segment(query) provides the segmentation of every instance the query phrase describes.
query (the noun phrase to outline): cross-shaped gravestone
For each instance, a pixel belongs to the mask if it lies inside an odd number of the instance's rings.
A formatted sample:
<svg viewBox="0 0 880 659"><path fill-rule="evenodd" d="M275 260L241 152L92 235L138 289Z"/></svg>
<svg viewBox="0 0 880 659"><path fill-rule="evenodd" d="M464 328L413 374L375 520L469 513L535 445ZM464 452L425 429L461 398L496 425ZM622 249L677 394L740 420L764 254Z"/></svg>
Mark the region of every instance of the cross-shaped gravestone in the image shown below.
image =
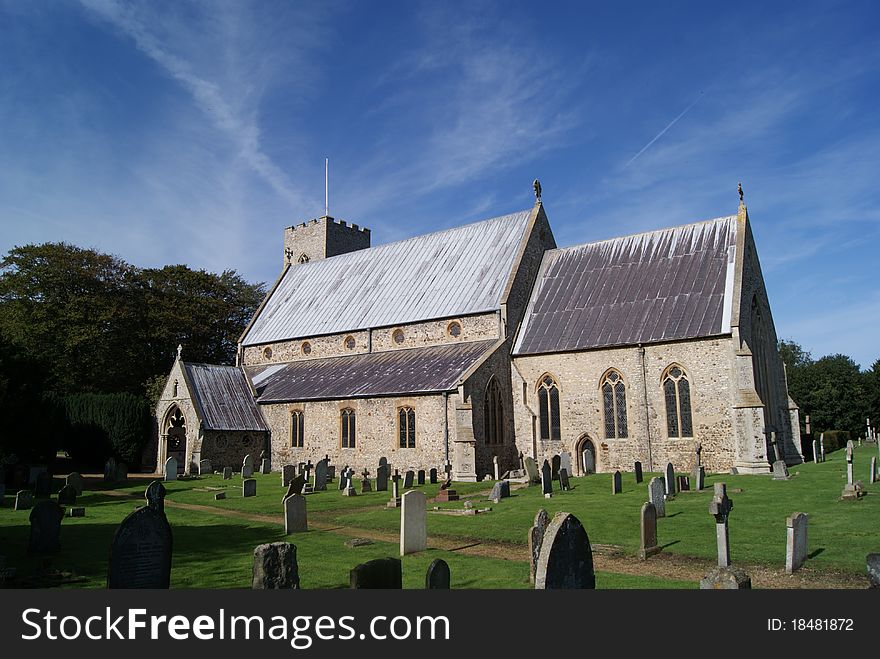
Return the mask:
<svg viewBox="0 0 880 659"><path fill-rule="evenodd" d="M370 473L365 467L361 473L362 479L362 487L361 489L362 493L371 492L372 490L371 481L370 483L369 476Z"/></svg>
<svg viewBox="0 0 880 659"><path fill-rule="evenodd" d="M730 567L730 562L728 520L729 514L733 507L733 501L727 497L726 490L726 485L723 483L715 483L713 499L709 506L709 512L715 517L718 560L718 567Z"/></svg>

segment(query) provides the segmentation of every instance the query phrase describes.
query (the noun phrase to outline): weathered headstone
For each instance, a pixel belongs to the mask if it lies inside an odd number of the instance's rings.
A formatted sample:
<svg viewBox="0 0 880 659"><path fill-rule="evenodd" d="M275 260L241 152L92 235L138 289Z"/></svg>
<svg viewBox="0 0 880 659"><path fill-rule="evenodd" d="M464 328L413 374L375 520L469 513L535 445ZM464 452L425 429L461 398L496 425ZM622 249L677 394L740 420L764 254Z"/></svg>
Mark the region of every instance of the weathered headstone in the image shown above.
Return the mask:
<svg viewBox="0 0 880 659"><path fill-rule="evenodd" d="M655 507L651 502L647 502L642 505L640 516L640 541L639 558L643 561L661 550L657 542L657 512Z"/></svg>
<svg viewBox="0 0 880 659"><path fill-rule="evenodd" d="M81 496L84 490L85 481L79 472L71 472L66 478L66 484L72 486L76 492L77 496Z"/></svg>
<svg viewBox="0 0 880 659"><path fill-rule="evenodd" d="M285 526L285 534L291 534L297 532L303 532L308 530L306 506L306 497L300 494L293 494L285 498L283 502Z"/></svg>
<svg viewBox="0 0 880 659"><path fill-rule="evenodd" d="M221 500L225 500L226 498L226 492L219 492L214 494L214 500L216 501Z"/></svg>
<svg viewBox="0 0 880 659"><path fill-rule="evenodd" d="M304 473L307 483L311 478L311 473L315 465L314 466L309 458L304 468Z"/></svg>
<svg viewBox="0 0 880 659"><path fill-rule="evenodd" d="M642 464L640 461L636 461L634 464L635 483L643 483L643 473Z"/></svg>
<svg viewBox="0 0 880 659"><path fill-rule="evenodd" d="M35 504L29 516L31 527L28 548L28 554L41 554L57 552L60 548L60 529L65 510L55 502L50 500L42 500Z"/></svg>
<svg viewBox="0 0 880 659"><path fill-rule="evenodd" d="M364 493L371 492L372 490L371 482L369 478L369 472L366 468L362 471L361 488L361 492Z"/></svg>
<svg viewBox="0 0 880 659"><path fill-rule="evenodd" d="M223 468L222 472L222 476L223 480L229 480L233 477L233 472L232 468L227 466Z"/></svg>
<svg viewBox="0 0 880 659"><path fill-rule="evenodd" d="M524 463L527 475L530 483L541 483L541 477L535 461L531 456L524 457Z"/></svg>
<svg viewBox="0 0 880 659"><path fill-rule="evenodd" d="M242 479L247 479L252 477L254 472L254 458L249 454L244 457L242 465L241 473Z"/></svg>
<svg viewBox="0 0 880 659"><path fill-rule="evenodd" d="M28 510L33 507L33 492L30 490L21 490L16 493L14 508L15 511Z"/></svg>
<svg viewBox="0 0 880 659"><path fill-rule="evenodd" d="M691 478L691 484L695 491L702 491L705 487L705 469L702 465L695 467L692 473Z"/></svg>
<svg viewBox="0 0 880 659"><path fill-rule="evenodd" d="M288 489L282 499L282 503L287 498L293 495L298 495L302 493L306 483L305 476L304 474L298 474L288 485Z"/></svg>
<svg viewBox="0 0 880 659"><path fill-rule="evenodd" d="M115 458L111 457L105 462L104 471L104 482L114 482L116 475L116 463Z"/></svg>
<svg viewBox="0 0 880 659"><path fill-rule="evenodd" d="M211 475L213 471L212 464L210 460L206 459L199 460L199 475L202 476L207 475Z"/></svg>
<svg viewBox="0 0 880 659"><path fill-rule="evenodd" d="M876 482L878 474L877 471L877 457L873 456L871 459L870 468L870 478L869 482L872 483Z"/></svg>
<svg viewBox="0 0 880 659"><path fill-rule="evenodd" d="M314 476L313 491L325 491L328 475L328 461L327 458L320 460L316 463Z"/></svg>
<svg viewBox="0 0 880 659"><path fill-rule="evenodd" d="M564 469L568 472L569 476L572 474L572 470L571 453L566 451L560 453L560 470Z"/></svg>
<svg viewBox="0 0 880 659"><path fill-rule="evenodd" d="M436 468L431 468L429 471L429 483L432 484L436 484L438 481L438 473Z"/></svg>
<svg viewBox="0 0 880 659"><path fill-rule="evenodd" d="M510 497L510 492L509 481L505 480L502 480L495 483L489 497L493 502L498 503L501 499Z"/></svg>
<svg viewBox="0 0 880 659"><path fill-rule="evenodd" d="M355 589L402 589L402 579L401 560L389 557L387 558L375 559L358 565L350 571L350 588Z"/></svg>
<svg viewBox="0 0 880 659"><path fill-rule="evenodd" d="M852 440L848 440L846 447L847 480L848 485L854 483L853 463L854 465L854 448Z"/></svg>
<svg viewBox="0 0 880 659"><path fill-rule="evenodd" d="M50 496L52 488L52 478L48 472L49 471L41 471L36 476L35 483L34 496L37 498L45 498Z"/></svg>
<svg viewBox="0 0 880 659"><path fill-rule="evenodd" d="M249 497L256 496L256 487L257 483L255 479L250 478L242 480L242 497Z"/></svg>
<svg viewBox="0 0 880 659"><path fill-rule="evenodd" d="M718 559L718 566L703 578L700 582L700 589L751 589L751 579L744 571L730 566L730 556L728 522L729 515L734 503L727 497L725 483L715 483L713 499L709 506L709 512L714 516L716 524L716 535Z"/></svg>
<svg viewBox="0 0 880 659"><path fill-rule="evenodd" d="M671 462L667 464L665 471L665 479L666 493L667 497L672 497L676 494L675 471Z"/></svg>
<svg viewBox="0 0 880 659"><path fill-rule="evenodd" d="M300 589L300 582L295 545L283 542L276 542L257 546L254 550L254 557L252 577L252 589Z"/></svg>
<svg viewBox="0 0 880 659"><path fill-rule="evenodd" d="M618 470L613 473L612 478L612 494L618 494L622 492L622 476L619 470Z"/></svg>
<svg viewBox="0 0 880 659"><path fill-rule="evenodd" d="M401 556L425 550L427 546L427 526L426 499L424 493L414 490L404 493L401 499L400 551Z"/></svg>
<svg viewBox="0 0 880 659"><path fill-rule="evenodd" d="M880 553L871 553L866 556L867 570L867 574L870 588L876 589L880 587Z"/></svg>
<svg viewBox="0 0 880 659"><path fill-rule="evenodd" d="M821 462L825 463L826 459L825 455L824 438L824 432L820 434L820 440L819 438L820 446L820 452Z"/></svg>
<svg viewBox="0 0 880 659"><path fill-rule="evenodd" d="M501 477L500 472L500 467L499 458L496 454L493 458L493 468L494 480L498 481Z"/></svg>
<svg viewBox="0 0 880 659"><path fill-rule="evenodd" d="M282 479L282 487L287 487L292 479L296 477L296 466L291 464L287 464L282 466L281 473Z"/></svg>
<svg viewBox="0 0 880 659"><path fill-rule="evenodd" d="M387 491L388 487L389 467L388 469L387 463L382 465L381 460L377 469L375 483L376 491Z"/></svg>
<svg viewBox="0 0 880 659"><path fill-rule="evenodd" d="M789 516L786 520L786 535L787 535L785 568L787 573L791 574L802 566L807 557L807 538L808 516L803 513L797 512Z"/></svg>
<svg viewBox="0 0 880 659"><path fill-rule="evenodd" d="M260 465L260 474L266 475L271 473L271 469L270 460L267 458L262 458Z"/></svg>
<svg viewBox="0 0 880 659"><path fill-rule="evenodd" d="M787 466L784 460L778 460L773 463L772 467L773 473L772 480L789 480L790 477Z"/></svg>
<svg viewBox="0 0 880 659"><path fill-rule="evenodd" d="M853 462L853 441L849 440L846 447L847 481L842 493L841 499L846 500L856 500L865 494L861 481L854 481L854 476L853 471L854 467Z"/></svg>
<svg viewBox="0 0 880 659"><path fill-rule="evenodd" d="M661 477L653 477L650 482L648 487L649 497L649 502L653 504L658 518L665 517L665 490L664 479Z"/></svg>
<svg viewBox="0 0 880 659"><path fill-rule="evenodd" d="M560 490L563 491L568 491L571 489L568 470L564 467L561 467L559 472Z"/></svg>
<svg viewBox="0 0 880 659"><path fill-rule="evenodd" d="M164 467L164 481L173 481L177 480L178 473L178 469L177 460L173 456L169 456L165 462Z"/></svg>
<svg viewBox="0 0 880 659"><path fill-rule="evenodd" d="M558 475L561 464L561 456L557 454L554 454L551 459L551 464L550 462L552 480L558 480Z"/></svg>
<svg viewBox="0 0 880 659"><path fill-rule="evenodd" d="M819 461L818 440L814 439L812 442L813 460L814 463L818 463Z"/></svg>
<svg viewBox="0 0 880 659"><path fill-rule="evenodd" d="M67 484L60 489L57 496L57 501L59 505L66 506L71 506L75 504L77 496L75 488L71 485Z"/></svg>
<svg viewBox="0 0 880 659"><path fill-rule="evenodd" d="M595 465L595 456L592 450L588 448L583 450L581 457L584 471L584 475L587 475L595 473L596 466Z"/></svg>
<svg viewBox="0 0 880 659"><path fill-rule="evenodd" d="M542 492L545 496L552 495L552 473L550 465L546 459L545 459L542 465L541 472L541 476Z"/></svg>
<svg viewBox="0 0 880 659"><path fill-rule="evenodd" d="M159 481L153 481L147 489L146 496L148 504L134 511L125 518L116 531L111 545L107 587L112 589L139 588L169 589L172 557L172 532L164 513L162 502L166 490Z"/></svg>
<svg viewBox="0 0 880 659"><path fill-rule="evenodd" d="M341 491L345 490L348 486L347 480L348 468L346 464L341 471L338 485L338 489Z"/></svg>
<svg viewBox="0 0 880 659"><path fill-rule="evenodd" d="M424 469L421 469L417 471L417 484L420 485L424 485L425 481L426 473Z"/></svg>
<svg viewBox="0 0 880 659"><path fill-rule="evenodd" d="M548 526L543 538L536 570L535 589L595 589L595 578L591 547L587 533L578 519L569 513L558 512Z"/></svg>
<svg viewBox="0 0 880 659"><path fill-rule="evenodd" d="M404 489L409 489L413 487L414 478L415 474L412 470L406 470L404 478L404 483L403 485Z"/></svg>
<svg viewBox="0 0 880 659"><path fill-rule="evenodd" d="M442 559L437 559L433 560L429 566L426 575L426 589L450 589L451 576L448 564Z"/></svg>
<svg viewBox="0 0 880 659"><path fill-rule="evenodd" d="M545 532L550 523L550 518L546 510L540 508L536 515L532 526L529 531L528 538L528 542L530 561L530 583L534 584L537 565L540 552Z"/></svg>

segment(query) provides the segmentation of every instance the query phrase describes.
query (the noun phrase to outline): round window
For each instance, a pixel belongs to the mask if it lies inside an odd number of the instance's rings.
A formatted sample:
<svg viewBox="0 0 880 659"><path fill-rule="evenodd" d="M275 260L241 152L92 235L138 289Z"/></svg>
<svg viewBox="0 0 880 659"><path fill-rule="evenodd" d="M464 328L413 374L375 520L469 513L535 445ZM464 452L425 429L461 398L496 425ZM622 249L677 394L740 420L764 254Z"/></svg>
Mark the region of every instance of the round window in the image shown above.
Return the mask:
<svg viewBox="0 0 880 659"><path fill-rule="evenodd" d="M402 329L398 329L393 332L392 337L395 343L399 344L403 343L405 338Z"/></svg>
<svg viewBox="0 0 880 659"><path fill-rule="evenodd" d="M353 336L347 336L344 343L346 349L351 350L353 350L356 346L356 342Z"/></svg>
<svg viewBox="0 0 880 659"><path fill-rule="evenodd" d="M308 355L312 352L311 346L309 342L303 342L302 347L301 345L301 350L304 355Z"/></svg>
<svg viewBox="0 0 880 659"><path fill-rule="evenodd" d="M273 352L271 348L272 347L266 347L263 351L263 355L265 359L271 359Z"/></svg>
<svg viewBox="0 0 880 659"><path fill-rule="evenodd" d="M453 337L458 337L461 333L461 326L458 322L454 321L448 324L447 330L448 334Z"/></svg>

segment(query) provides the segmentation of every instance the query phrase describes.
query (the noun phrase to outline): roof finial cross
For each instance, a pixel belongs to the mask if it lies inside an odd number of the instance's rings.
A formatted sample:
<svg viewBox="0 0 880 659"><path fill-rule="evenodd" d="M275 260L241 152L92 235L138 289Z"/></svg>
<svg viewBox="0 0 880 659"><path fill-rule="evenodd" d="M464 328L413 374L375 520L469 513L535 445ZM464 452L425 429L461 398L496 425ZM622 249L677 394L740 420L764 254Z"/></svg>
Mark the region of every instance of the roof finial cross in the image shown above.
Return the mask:
<svg viewBox="0 0 880 659"><path fill-rule="evenodd" d="M179 344L177 348L177 358L180 359L181 359L182 351L182 344Z"/></svg>
<svg viewBox="0 0 880 659"><path fill-rule="evenodd" d="M536 201L541 202L542 189L540 181L536 178L533 182L533 187L536 199Z"/></svg>
<svg viewBox="0 0 880 659"><path fill-rule="evenodd" d="M738 185L738 192L741 204L742 203L744 202L744 194L741 182L739 182Z"/></svg>

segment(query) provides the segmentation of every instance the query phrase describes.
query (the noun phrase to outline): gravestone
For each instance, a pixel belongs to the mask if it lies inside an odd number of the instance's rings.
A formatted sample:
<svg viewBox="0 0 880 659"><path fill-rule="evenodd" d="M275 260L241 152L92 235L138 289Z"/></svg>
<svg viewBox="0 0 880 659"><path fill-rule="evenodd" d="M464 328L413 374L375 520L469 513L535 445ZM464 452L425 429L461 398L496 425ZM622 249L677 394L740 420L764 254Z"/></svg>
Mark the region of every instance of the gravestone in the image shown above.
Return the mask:
<svg viewBox="0 0 880 659"><path fill-rule="evenodd" d="M57 501L59 505L66 506L71 506L75 504L77 496L75 488L68 484L60 489L57 496Z"/></svg>
<svg viewBox="0 0 880 659"><path fill-rule="evenodd" d="M420 485L424 485L425 483L426 472L422 469L420 469L417 473L417 484Z"/></svg>
<svg viewBox="0 0 880 659"><path fill-rule="evenodd" d="M585 449L582 453L582 458L584 470L584 475L595 473L595 456L593 451L589 449Z"/></svg>
<svg viewBox="0 0 880 659"><path fill-rule="evenodd" d="M348 486L347 480L348 468L349 467L345 466L340 473L340 476L338 486L339 491L345 490Z"/></svg>
<svg viewBox="0 0 880 659"><path fill-rule="evenodd" d="M649 502L653 504L658 518L665 517L665 490L664 479L661 477L653 477L650 482L648 487L649 497Z"/></svg>
<svg viewBox="0 0 880 659"><path fill-rule="evenodd" d="M547 511L543 509L539 509L534 519L533 524L529 531L528 538L528 542L530 562L530 583L534 584L538 560L545 532L551 521Z"/></svg>
<svg viewBox="0 0 880 659"><path fill-rule="evenodd" d="M865 494L861 481L854 482L854 476L853 471L854 467L853 460L853 442L849 439L846 448L847 482L843 490L841 497L842 500L856 500Z"/></svg>
<svg viewBox="0 0 880 659"><path fill-rule="evenodd" d="M372 490L371 483L369 479L369 472L366 468L362 471L361 492L364 493L371 492Z"/></svg>
<svg viewBox="0 0 880 659"><path fill-rule="evenodd" d="M298 532L303 532L308 530L306 507L306 498L301 494L294 493L283 500L285 527L285 534L289 535Z"/></svg>
<svg viewBox="0 0 880 659"><path fill-rule="evenodd" d="M50 475L47 471L41 471L36 476L35 483L34 496L37 498L45 498L50 496L52 487L52 479Z"/></svg>
<svg viewBox="0 0 880 659"><path fill-rule="evenodd" d="M494 480L500 480L500 466L499 459L496 454L493 458L493 468Z"/></svg>
<svg viewBox="0 0 880 659"><path fill-rule="evenodd" d="M871 458L870 471L870 477L869 482L873 483L877 481L877 457L875 456Z"/></svg>
<svg viewBox="0 0 880 659"><path fill-rule="evenodd" d="M116 463L115 459L111 457L105 462L104 471L104 482L113 482L116 476Z"/></svg>
<svg viewBox="0 0 880 659"><path fill-rule="evenodd" d="M824 444L824 432L820 434L820 440L819 438L820 446L820 454L821 462L825 462L826 460Z"/></svg>
<svg viewBox="0 0 880 659"><path fill-rule="evenodd" d="M558 475L561 464L561 456L557 454L554 454L551 459L551 464L550 462L551 470L551 474L552 480L558 480Z"/></svg>
<svg viewBox="0 0 880 659"><path fill-rule="evenodd" d="M5 505L5 501L6 487L5 482L0 481L0 507L3 507ZM2 471L2 467L0 467L0 471Z"/></svg>
<svg viewBox="0 0 880 659"><path fill-rule="evenodd" d="M222 472L222 476L223 480L228 480L232 479L233 473L233 472L232 468L227 466L223 468Z"/></svg>
<svg viewBox="0 0 880 659"><path fill-rule="evenodd" d="M260 474L266 475L271 473L271 469L270 460L267 458L262 458L260 465Z"/></svg>
<svg viewBox="0 0 880 659"><path fill-rule="evenodd" d="M177 473L178 468L177 461L173 456L167 458L164 465L164 481L173 481L177 480L178 472Z"/></svg>
<svg viewBox="0 0 880 659"><path fill-rule="evenodd" d="M541 476L542 492L545 496L550 495L552 496L552 474L550 465L546 459L545 459L542 465L541 472Z"/></svg>
<svg viewBox="0 0 880 659"><path fill-rule="evenodd" d="M431 468L429 471L429 483L431 484L435 484L439 481L437 479L438 473L436 468Z"/></svg>
<svg viewBox="0 0 880 659"><path fill-rule="evenodd" d="M327 482L331 482L335 479L336 475L336 466L329 464L329 459L325 455L325 460L328 460L327 469Z"/></svg>
<svg viewBox="0 0 880 659"><path fill-rule="evenodd" d="M311 478L311 473L315 465L314 466L309 458L304 468L305 477L308 482Z"/></svg>
<svg viewBox="0 0 880 659"><path fill-rule="evenodd" d="M661 551L657 541L657 512L655 507L651 502L647 502L642 505L640 516L640 542L639 556L640 560L645 561L649 557Z"/></svg>
<svg viewBox="0 0 880 659"><path fill-rule="evenodd" d="M387 491L388 487L388 483L389 469L386 461L386 464L382 464L380 459L380 463L377 469L375 483L376 491Z"/></svg>
<svg viewBox="0 0 880 659"><path fill-rule="evenodd" d="M328 475L328 460L325 458L316 463L314 476L313 491L324 491L328 488L326 486Z"/></svg>
<svg viewBox="0 0 880 659"><path fill-rule="evenodd" d="M255 479L250 478L242 480L242 497L249 497L256 496L256 487L257 483Z"/></svg>
<svg viewBox="0 0 880 659"><path fill-rule="evenodd" d="M215 501L221 500L225 500L226 498L226 492L217 492L219 493L215 493L214 498Z"/></svg>
<svg viewBox="0 0 880 659"><path fill-rule="evenodd" d="M773 463L772 468L773 475L771 480L789 480L790 478L789 472L786 464L784 460L778 460Z"/></svg>
<svg viewBox="0 0 880 659"><path fill-rule="evenodd" d="M846 446L847 481L848 484L852 484L854 481L853 465L854 463L854 446L852 440L848 440Z"/></svg>
<svg viewBox="0 0 880 659"><path fill-rule="evenodd" d="M690 491L690 480L689 476L681 475L677 475L677 491Z"/></svg>
<svg viewBox="0 0 880 659"><path fill-rule="evenodd" d="M85 481L79 472L71 472L66 478L66 484L72 486L75 491L77 496L81 496L84 490Z"/></svg>
<svg viewBox="0 0 880 659"><path fill-rule="evenodd" d="M495 483L489 497L494 503L499 503L502 498L508 498L510 495L509 481L505 480L502 480Z"/></svg>
<svg viewBox="0 0 880 659"><path fill-rule="evenodd" d="M437 559L433 560L429 566L426 575L425 589L450 589L451 576L448 564L442 559Z"/></svg>
<svg viewBox="0 0 880 659"><path fill-rule="evenodd" d="M199 475L208 475L212 474L213 470L211 461L207 459L203 459L199 461Z"/></svg>
<svg viewBox="0 0 880 659"><path fill-rule="evenodd" d="M277 542L259 545L254 550L254 558L252 576L252 589L300 589L300 583L295 545L283 542Z"/></svg>
<svg viewBox="0 0 880 659"><path fill-rule="evenodd" d="M566 451L560 454L560 470L565 469L570 476L572 474L572 470L571 453Z"/></svg>
<svg viewBox="0 0 880 659"><path fill-rule="evenodd" d="M526 456L524 460L525 469L530 483L541 483L541 477L535 461L531 456Z"/></svg>
<svg viewBox="0 0 880 659"><path fill-rule="evenodd" d="M72 507L67 510L66 517L85 517L85 511L86 511L85 507Z"/></svg>
<svg viewBox="0 0 880 659"><path fill-rule="evenodd" d="M254 458L248 453L243 460L241 472L242 479L247 479L253 477L254 467Z"/></svg>
<svg viewBox="0 0 880 659"><path fill-rule="evenodd" d="M808 515L798 512L789 516L786 520L786 537L787 535L785 571L790 574L801 568L807 557L807 537Z"/></svg>
<svg viewBox="0 0 880 659"><path fill-rule="evenodd" d="M696 467L692 473L691 479L691 483L695 491L702 491L705 487L705 468L701 465Z"/></svg>
<svg viewBox="0 0 880 659"><path fill-rule="evenodd" d="M635 481L637 484L643 482L643 473L642 464L639 460L634 463L634 469Z"/></svg>
<svg viewBox="0 0 880 659"><path fill-rule="evenodd" d="M671 462L667 464L665 471L665 479L666 493L667 497L672 497L676 494L675 473L674 467Z"/></svg>
<svg viewBox="0 0 880 659"><path fill-rule="evenodd" d="M118 527L111 543L107 587L113 589L144 588L169 589L172 557L172 533L163 509L165 490L160 481L154 481L148 486L146 494L147 504L128 515Z"/></svg>
<svg viewBox="0 0 880 659"><path fill-rule="evenodd" d="M615 471L612 477L612 494L618 494L622 492L622 476L619 470Z"/></svg>
<svg viewBox="0 0 880 659"><path fill-rule="evenodd" d="M880 553L871 553L866 556L867 570L867 574L869 582L869 587L875 589L880 588Z"/></svg>
<svg viewBox="0 0 880 659"><path fill-rule="evenodd" d="M304 474L298 474L288 485L288 490L282 499L282 503L287 498L293 495L298 495L302 493L306 483Z"/></svg>
<svg viewBox="0 0 880 659"><path fill-rule="evenodd" d="M296 465L287 464L282 466L281 474L282 476L282 487L287 487L292 480L296 477Z"/></svg>
<svg viewBox="0 0 880 659"><path fill-rule="evenodd" d="M350 588L355 589L402 589L402 579L401 560L389 557L387 558L375 559L358 565L350 571Z"/></svg>
<svg viewBox="0 0 880 659"><path fill-rule="evenodd" d="M425 550L427 546L427 526L426 499L424 493L413 490L403 494L401 501L400 546L400 552L401 556Z"/></svg>
<svg viewBox="0 0 880 659"><path fill-rule="evenodd" d="M127 480L128 476L128 468L126 463L121 462L117 464L116 469L115 478L117 482L121 482Z"/></svg>
<svg viewBox="0 0 880 659"><path fill-rule="evenodd" d="M730 566L730 557L728 519L734 503L727 497L725 483L715 483L713 499L709 506L709 512L714 516L716 524L716 536L718 560L718 566L703 578L700 582L700 589L751 589L751 579L744 571Z"/></svg>
<svg viewBox="0 0 880 659"><path fill-rule="evenodd" d="M57 552L60 548L60 529L65 510L55 502L50 500L42 500L35 504L29 516L31 527L28 548L28 554L43 554Z"/></svg>
<svg viewBox="0 0 880 659"><path fill-rule="evenodd" d="M403 484L404 489L409 489L413 487L413 483L415 474L412 470L406 470L404 478L404 486Z"/></svg>
<svg viewBox="0 0 880 659"><path fill-rule="evenodd" d="M819 462L818 441L814 439L812 442L813 460L814 464Z"/></svg>
<svg viewBox="0 0 880 659"><path fill-rule="evenodd" d="M569 473L565 467L561 467L559 472L560 490L563 491L568 491L571 489L569 477Z"/></svg>
<svg viewBox="0 0 880 659"><path fill-rule="evenodd" d="M595 582L592 553L588 535L579 520L569 513L558 512L548 526L543 538L536 569L535 589L595 589Z"/></svg>
<svg viewBox="0 0 880 659"><path fill-rule="evenodd" d="M20 490L16 494L14 506L14 511L28 510L33 507L33 492L29 490Z"/></svg>

